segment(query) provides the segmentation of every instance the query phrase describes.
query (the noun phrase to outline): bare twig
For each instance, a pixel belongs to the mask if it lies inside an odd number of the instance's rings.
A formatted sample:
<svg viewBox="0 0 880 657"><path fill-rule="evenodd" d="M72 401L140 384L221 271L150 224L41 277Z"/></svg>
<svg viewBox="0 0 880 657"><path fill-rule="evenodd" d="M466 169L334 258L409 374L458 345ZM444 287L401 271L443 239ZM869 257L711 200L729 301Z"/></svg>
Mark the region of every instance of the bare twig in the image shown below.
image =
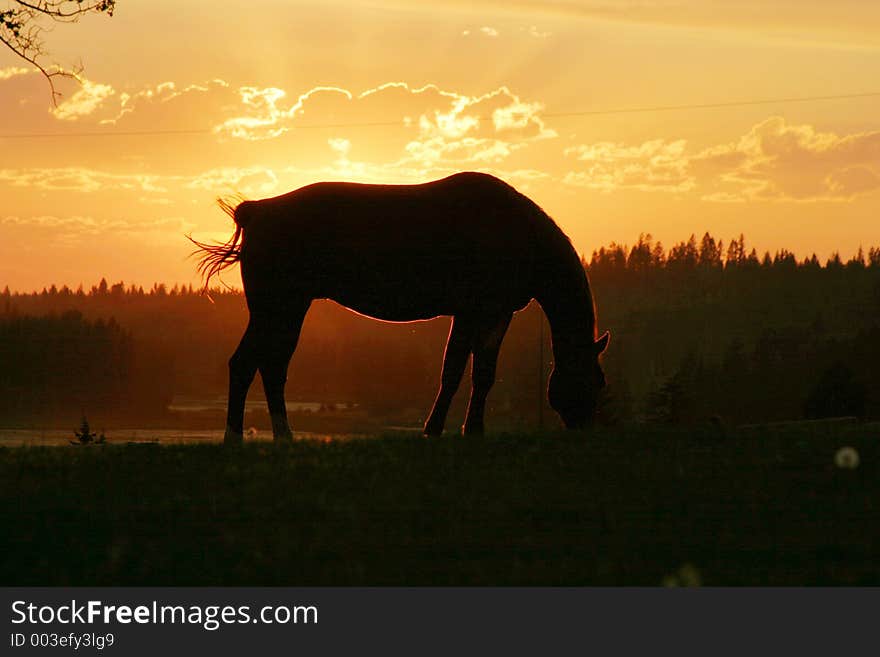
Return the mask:
<svg viewBox="0 0 880 657"><path fill-rule="evenodd" d="M62 23L76 22L83 16L90 13L104 13L112 17L116 0L45 0L41 1L13 0L7 9L0 11L0 42L38 70L49 84L53 104L57 105L61 93L56 90L54 79L60 77L78 79L82 67L72 70L67 70L56 64L46 65L42 61L47 55L42 37L44 26L40 23L45 20Z"/></svg>

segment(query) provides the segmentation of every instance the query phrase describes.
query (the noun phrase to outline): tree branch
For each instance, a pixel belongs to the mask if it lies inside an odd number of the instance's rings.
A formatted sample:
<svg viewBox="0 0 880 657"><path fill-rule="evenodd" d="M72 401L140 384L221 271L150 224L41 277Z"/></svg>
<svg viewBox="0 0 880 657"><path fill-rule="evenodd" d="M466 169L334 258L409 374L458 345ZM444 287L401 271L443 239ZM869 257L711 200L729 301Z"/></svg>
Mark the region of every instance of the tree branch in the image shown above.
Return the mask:
<svg viewBox="0 0 880 657"><path fill-rule="evenodd" d="M21 58L36 68L48 82L53 103L56 107L61 93L56 90L53 78L64 77L79 79L80 69L69 71L56 64L52 69L41 63L40 59L47 55L41 35L43 28L39 21L44 18L53 22L68 23L76 22L84 15L91 13L105 13L109 16L113 15L116 0L93 0L87 4L84 0L46 0L37 2L24 0L15 0L9 8L0 12L0 42Z"/></svg>
<svg viewBox="0 0 880 657"><path fill-rule="evenodd" d="M112 16L115 0L97 0L92 4L83 7L83 1L71 0L51 0L35 3L22 0L15 0L15 2L23 7L58 20L64 20L68 19L75 21L81 16L90 12L107 13ZM65 6L70 6L69 11L65 11Z"/></svg>

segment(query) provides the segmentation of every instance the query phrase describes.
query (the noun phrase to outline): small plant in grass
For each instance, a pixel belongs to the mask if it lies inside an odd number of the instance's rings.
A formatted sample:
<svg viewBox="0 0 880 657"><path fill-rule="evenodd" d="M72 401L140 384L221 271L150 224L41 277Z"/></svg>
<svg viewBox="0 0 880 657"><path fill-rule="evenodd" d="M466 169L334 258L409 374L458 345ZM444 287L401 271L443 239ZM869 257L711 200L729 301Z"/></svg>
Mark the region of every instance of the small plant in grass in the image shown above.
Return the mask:
<svg viewBox="0 0 880 657"><path fill-rule="evenodd" d="M83 415L80 427L78 431L75 431L76 440L71 440L70 443L74 445L82 445L103 444L107 441L103 431L99 435L92 431L85 415Z"/></svg>

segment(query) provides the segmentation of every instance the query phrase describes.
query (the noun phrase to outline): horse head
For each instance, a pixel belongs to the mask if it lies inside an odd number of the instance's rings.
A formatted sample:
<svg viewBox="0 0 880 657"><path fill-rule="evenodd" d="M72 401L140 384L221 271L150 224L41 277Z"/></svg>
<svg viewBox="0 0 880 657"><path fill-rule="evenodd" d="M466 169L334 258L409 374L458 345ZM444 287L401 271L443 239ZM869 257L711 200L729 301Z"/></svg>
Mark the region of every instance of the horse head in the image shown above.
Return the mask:
<svg viewBox="0 0 880 657"><path fill-rule="evenodd" d="M557 365L551 374L548 387L548 397L550 405L559 414L567 429L582 429L591 425L594 419L601 391L606 386L605 377L598 357L606 350L611 335L607 331L592 344L585 362L574 368L569 364L563 369Z"/></svg>

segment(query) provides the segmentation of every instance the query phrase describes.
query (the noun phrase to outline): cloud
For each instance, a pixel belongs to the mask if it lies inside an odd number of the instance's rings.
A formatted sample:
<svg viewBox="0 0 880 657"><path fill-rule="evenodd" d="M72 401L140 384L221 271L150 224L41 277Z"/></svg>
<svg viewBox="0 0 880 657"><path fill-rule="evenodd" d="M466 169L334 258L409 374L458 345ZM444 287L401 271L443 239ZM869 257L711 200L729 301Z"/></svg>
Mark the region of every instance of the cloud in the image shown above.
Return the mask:
<svg viewBox="0 0 880 657"><path fill-rule="evenodd" d="M692 158L689 167L693 175L701 182L714 173L728 192L732 190L747 198L785 200L846 200L880 188L880 132L868 132L842 136L829 132L821 132L810 125L789 125L782 117L771 117L755 126L738 141L705 150Z"/></svg>
<svg viewBox="0 0 880 657"><path fill-rule="evenodd" d="M272 167L276 172L283 166L315 167L313 160L321 142L327 144L327 135L314 127L357 128L362 151L374 159L364 167L391 166L402 171L498 165L530 144L558 136L542 120L543 104L535 99L522 98L505 85L474 96L428 84L417 86L395 80L359 92L336 86L318 86L296 94L276 86L232 86L221 78L187 85L166 81L136 89L117 89L85 79L77 91L54 110L35 113L32 106L4 107L4 118L11 124L28 125L33 132L78 132L87 124L97 131L198 131L203 129L217 136L204 140L205 161L217 162L217 157L231 158L236 167L222 166L195 175L186 189L214 189L221 183L250 189L255 193L271 192L279 181L264 172L239 172L242 156L255 163L276 157L268 146L257 148L248 142L270 142L296 131L297 151ZM146 175L114 174L85 169L71 152L61 153L54 167L39 167L40 159L28 157L35 166L12 169L0 169L0 182L49 190L94 191L101 189L140 188L144 191L163 191L178 181ZM164 155L152 148L153 142L146 142L140 167L149 167ZM353 164L347 151L338 160L340 173L351 173ZM254 175L255 179L242 182L243 175ZM360 128L382 127L375 131Z"/></svg>
<svg viewBox="0 0 880 657"><path fill-rule="evenodd" d="M539 123L538 114L543 108L542 103L529 103L520 101L519 98L513 98L510 103L502 107L493 110L492 119L497 131L517 129L527 129L530 123L534 122L543 129L543 123Z"/></svg>
<svg viewBox="0 0 880 657"><path fill-rule="evenodd" d="M132 203L143 209L173 206L210 207L214 195L238 192L251 198L265 197L322 179L344 179L365 182L420 182L465 169L480 170L527 183L546 175L533 169L536 154L528 149L557 150L548 145L558 134L544 123L542 102L521 96L504 86L471 95L429 84L415 86L397 80L359 91L325 85L297 93L275 86L231 86L222 79L187 85L167 81L135 89L94 92L87 108L86 93L64 108L65 116L78 116L78 123L62 120L44 108L39 130L77 133L86 125L97 133L189 130L205 125L206 135L198 135L179 159L169 163L165 138L130 140L121 160L114 148L117 142L101 139L102 153L85 161L75 148L54 154L50 165L36 150L33 157L18 156L0 164L0 193L18 188L42 191L67 204L74 194L102 196L99 200L77 200L76 211L86 216L95 202ZM27 203L6 207L7 212L20 214ZM20 117L27 116L26 108L18 110Z"/></svg>
<svg viewBox="0 0 880 657"><path fill-rule="evenodd" d="M90 131L111 133L113 129L139 131L210 130L211 126L228 115L227 108L236 106L239 101L238 92L222 80L217 79L184 86L168 81L133 89L115 88L111 85L83 78L79 80L62 79L56 83L65 94L57 107L52 107L45 84L38 75L23 75L21 69L3 69L0 78L0 97L16 101L0 103L0 121L9 131L60 134ZM58 158L76 160L67 157L72 151L57 153Z"/></svg>
<svg viewBox="0 0 880 657"><path fill-rule="evenodd" d="M87 79L80 79L80 87L70 98L65 100L51 110L55 117L62 120L75 120L91 114L104 103L106 99L115 94L115 90L110 85L96 83Z"/></svg>
<svg viewBox="0 0 880 657"><path fill-rule="evenodd" d="M874 170L866 166L853 166L833 171L823 181L831 192L836 195L851 196L869 192L880 188L880 175Z"/></svg>
<svg viewBox="0 0 880 657"><path fill-rule="evenodd" d="M343 157L347 155L351 147L351 143L350 140L342 138L332 138L327 140L330 147L334 152L338 153Z"/></svg>
<svg viewBox="0 0 880 657"><path fill-rule="evenodd" d="M682 140L669 142L658 138L632 147L612 142L600 142L588 145L581 145L565 149L564 154L575 157L582 165L581 170L569 172L564 178L564 183L608 192L620 189L635 189L643 191L685 192L695 185L687 170L687 159L683 157L686 142Z"/></svg>
<svg viewBox="0 0 880 657"><path fill-rule="evenodd" d="M351 141L344 138L332 138L327 140L332 151L338 155L338 158L334 161L333 166L338 169L345 171L349 176L355 173L352 167L352 163L349 158L349 153L351 149Z"/></svg>
<svg viewBox="0 0 880 657"><path fill-rule="evenodd" d="M329 94L337 94L351 100L353 95L345 89L327 86L320 86L311 89L298 97L294 103L285 108L279 104L288 96L285 90L274 88L240 87L239 92L241 102L248 114L229 118L214 128L216 133L226 133L235 138L254 140L271 139L279 136L291 129L293 120L306 114L305 105L312 97Z"/></svg>
<svg viewBox="0 0 880 657"><path fill-rule="evenodd" d="M0 69L0 81L7 80L14 77L27 74L36 71L36 69L31 69L20 67L8 67Z"/></svg>
<svg viewBox="0 0 880 657"><path fill-rule="evenodd" d="M845 201L880 190L880 131L837 135L808 124L791 124L779 116L765 119L734 140L696 149L683 139L657 138L635 143L604 141L564 146L562 164L538 144L559 137L544 121L541 101L521 97L505 85L474 96L432 85L412 86L404 82L390 82L361 91L322 85L294 95L279 87L233 86L217 79L185 87L168 81L134 91L118 92L111 87L85 80L78 92L42 119L68 125L71 121L118 124L121 129L177 128L195 116L213 127L215 138L208 136L203 160L220 166L162 175L110 171L78 166L69 158L72 166L0 168L0 186L29 187L48 191L88 193L111 190L131 192L132 200L158 198L193 201L192 191L218 193L240 191L249 196L265 196L318 177L376 180L414 181L456 170L521 171L529 169L536 156L566 184L606 192L630 190L694 194L707 201L726 202L757 200L796 201ZM296 130L297 161L288 151L282 160L272 149L256 151L254 141L268 142ZM3 69L8 85L31 79L18 69ZM331 127L338 132L329 139L326 132L308 127ZM347 129L356 129L357 151ZM370 159L355 159L351 153L369 154ZM150 161L141 161L138 170L151 166Z"/></svg>
<svg viewBox="0 0 880 657"><path fill-rule="evenodd" d="M442 89L432 83L415 88L404 82L390 82L358 93L337 87L316 87L298 96L294 102L287 101L287 94L283 89L247 87L239 88L241 114L226 119L215 128L218 133L242 140L265 140L278 137L293 129L307 130L310 126L357 127L381 126L386 128L384 150L390 150L394 141L399 144L397 167L429 168L473 164L497 163L534 141L556 137L556 132L547 127L540 115L543 109L541 102L524 100L504 86L480 95L469 95ZM344 171L351 173L352 162L347 158L351 143L341 137L327 143L341 156L337 162L345 164Z"/></svg>
<svg viewBox="0 0 880 657"><path fill-rule="evenodd" d="M538 29L535 25L532 25L527 28L522 28L528 35L535 38L542 39L549 38L553 34L548 31L542 31Z"/></svg>
<svg viewBox="0 0 880 657"><path fill-rule="evenodd" d="M93 192L113 189L134 190L152 192L163 192L168 191L158 183L162 176L141 174L121 174L79 167L53 168L0 169L0 181L18 187L31 187L52 191L66 191Z"/></svg>
<svg viewBox="0 0 880 657"><path fill-rule="evenodd" d="M500 36L500 31L492 26L484 26L474 29L467 28L461 32L461 36L467 37L472 35L481 35L490 38L496 38Z"/></svg>
<svg viewBox="0 0 880 657"><path fill-rule="evenodd" d="M0 225L11 227L20 227L48 231L62 241L68 241L72 238L109 234L110 233L126 236L134 236L157 232L181 235L191 231L196 225L181 217L170 217L142 220L134 220L123 218L96 218L91 216L73 215L69 216L39 215L30 217L8 216L0 217Z"/></svg>
<svg viewBox="0 0 880 657"><path fill-rule="evenodd" d="M227 167L208 170L198 175L178 178L186 180L183 186L186 189L200 189L213 192L223 192L233 189L247 195L263 195L273 192L278 186L278 177L271 168L253 166L251 167Z"/></svg>
<svg viewBox="0 0 880 657"><path fill-rule="evenodd" d="M490 26L484 26L474 30L470 29L466 29L461 32L461 36L466 37L473 35L481 35L490 38L497 38L502 34L499 30ZM533 24L528 26L523 26L519 28L519 33L526 35L526 36L538 39L545 39L552 36L552 32L540 30Z"/></svg>
<svg viewBox="0 0 880 657"><path fill-rule="evenodd" d="M556 132L546 126L540 115L543 105L537 102L526 102L506 87L501 87L480 96L469 96L441 90L430 86L410 91L415 94L430 92L434 106L420 114L417 122L418 134L405 145L406 156L404 162L423 167L433 167L439 164L454 165L497 163L507 159L513 152L524 148L534 141L557 137Z"/></svg>
<svg viewBox="0 0 880 657"><path fill-rule="evenodd" d="M174 81L166 81L146 87L133 93L121 92L118 96L118 104L112 113L101 120L101 124L116 124L124 117L149 111L155 115L158 108L164 109L163 125L167 126L174 123L173 118L175 114L189 115L191 112L181 111L180 102L177 107L172 107L169 101L191 99L198 103L199 99L204 100L204 96L213 92L222 92L228 89L229 84L222 79L216 78L200 84L191 84L181 88Z"/></svg>
<svg viewBox="0 0 880 657"><path fill-rule="evenodd" d="M278 187L278 179L272 168L257 166L244 167L219 167L194 174L152 175L111 172L81 167L51 168L0 169L0 182L17 187L31 187L48 191L92 193L118 190L139 193L138 201L153 204L167 204L171 202L167 197L155 195L192 190L202 190L213 193L235 190L248 195L268 194ZM149 192L152 196L145 196L142 192Z"/></svg>
<svg viewBox="0 0 880 657"><path fill-rule="evenodd" d="M808 124L792 125L780 117L772 117L754 126L737 140L688 153L685 140L668 141L659 139L632 146L609 142L581 145L565 149L565 155L575 157L582 166L566 174L564 181L569 184L607 191L634 189L645 191L698 191L704 200L725 202L755 200L800 201L844 201L880 189L880 132L868 132L844 135L820 131Z"/></svg>
<svg viewBox="0 0 880 657"><path fill-rule="evenodd" d="M118 97L118 104L100 120L101 124L117 125L123 121L128 128L147 128L160 126L164 129L174 126L193 128L191 116L211 117L216 107L235 102L235 97L226 80L216 79L180 87L174 82L169 80L132 92L121 92ZM189 122L185 126L180 124L181 118Z"/></svg>
<svg viewBox="0 0 880 657"><path fill-rule="evenodd" d="M88 231L98 227L106 229L116 229L135 232L173 227L187 227L192 224L180 218L165 218L135 222L122 218L106 219L98 219L87 216L75 216L60 217L52 215L40 215L25 218L16 216L4 216L0 223L11 225L26 225L53 228L71 226Z"/></svg>

